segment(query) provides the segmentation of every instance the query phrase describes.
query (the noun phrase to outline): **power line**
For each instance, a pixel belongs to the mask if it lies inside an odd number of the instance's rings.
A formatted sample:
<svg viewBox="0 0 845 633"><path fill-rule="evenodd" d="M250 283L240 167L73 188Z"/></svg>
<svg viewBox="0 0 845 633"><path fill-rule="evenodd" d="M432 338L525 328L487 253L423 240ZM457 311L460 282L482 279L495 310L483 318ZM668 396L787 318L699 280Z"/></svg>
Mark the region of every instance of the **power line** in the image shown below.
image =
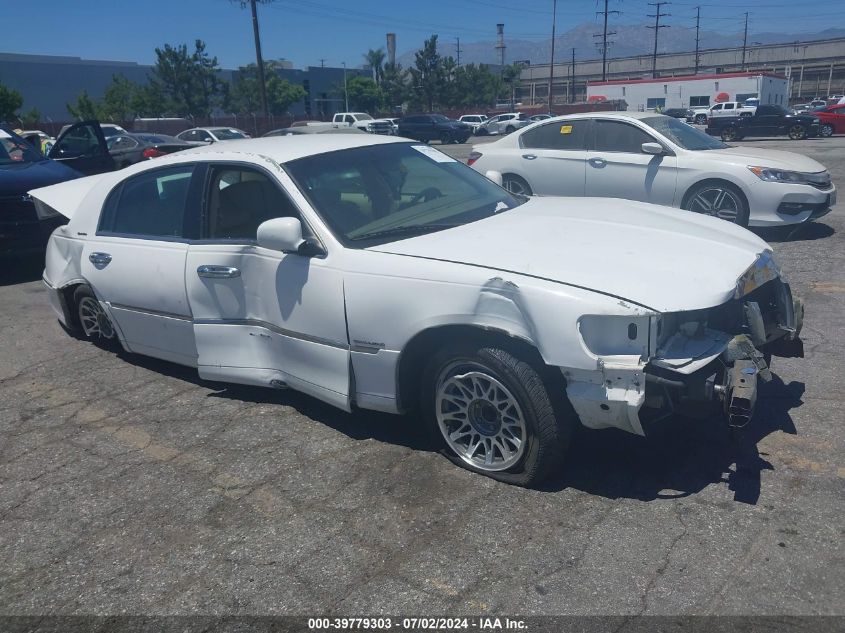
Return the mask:
<svg viewBox="0 0 845 633"><path fill-rule="evenodd" d="M592 37L602 37L602 42L601 46L602 54L602 81L606 80L608 40L608 35L613 35L617 32L608 32L608 14L620 14L621 12L617 10L608 11L608 4L609 0L604 0L604 10L596 12L596 15L603 15L603 29L602 34L596 34Z"/></svg>
<svg viewBox="0 0 845 633"><path fill-rule="evenodd" d="M654 15L649 14L647 17L655 17L655 25L646 28L654 29L655 34L654 39L654 45L652 63L652 78L657 78L656 67L658 43L658 34L660 28L668 28L668 25L660 25L660 18L670 16L670 14L661 13L661 7L670 3L667 1L660 1L655 3L649 2L648 5L657 7Z"/></svg>

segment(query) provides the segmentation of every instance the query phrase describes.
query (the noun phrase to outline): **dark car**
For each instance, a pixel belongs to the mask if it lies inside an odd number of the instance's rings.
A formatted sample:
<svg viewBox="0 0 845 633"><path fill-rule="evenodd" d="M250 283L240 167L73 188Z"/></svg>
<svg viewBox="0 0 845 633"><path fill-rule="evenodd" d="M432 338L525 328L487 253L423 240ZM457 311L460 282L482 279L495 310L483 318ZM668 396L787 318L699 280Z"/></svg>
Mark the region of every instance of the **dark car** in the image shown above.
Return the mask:
<svg viewBox="0 0 845 633"><path fill-rule="evenodd" d="M813 114L795 114L780 105L759 105L752 116L710 117L708 121L707 133L716 136L720 136L723 141L727 142L753 136L758 137L781 136L785 135L794 140L798 140L819 135L820 127L819 118Z"/></svg>
<svg viewBox="0 0 845 633"><path fill-rule="evenodd" d="M20 137L5 128L0 128L0 257L15 253L34 252L43 249L50 233L56 226L65 222L65 218L55 218L40 224L34 204L27 191L81 177L81 173L65 165L48 159Z"/></svg>
<svg viewBox="0 0 845 633"><path fill-rule="evenodd" d="M440 140L441 144L458 143L465 143L472 134L472 127L468 124L448 118L441 114L422 114L407 116L401 119L398 125L398 135L427 143L433 140Z"/></svg>
<svg viewBox="0 0 845 633"><path fill-rule="evenodd" d="M673 118L680 119L685 119L687 116L687 108L667 108L660 113Z"/></svg>
<svg viewBox="0 0 845 633"><path fill-rule="evenodd" d="M136 163L194 147L190 144L172 136L162 134L146 133L126 133L106 138L107 148L119 169Z"/></svg>

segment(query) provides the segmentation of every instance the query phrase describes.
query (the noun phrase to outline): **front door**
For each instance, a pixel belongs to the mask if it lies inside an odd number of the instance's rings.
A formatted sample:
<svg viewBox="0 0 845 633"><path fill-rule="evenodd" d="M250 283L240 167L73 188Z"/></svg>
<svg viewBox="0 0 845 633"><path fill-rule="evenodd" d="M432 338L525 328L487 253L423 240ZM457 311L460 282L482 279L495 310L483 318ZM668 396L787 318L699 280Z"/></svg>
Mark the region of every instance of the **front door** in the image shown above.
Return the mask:
<svg viewBox="0 0 845 633"><path fill-rule="evenodd" d="M627 122L605 119L595 119L592 125L591 141L586 163L586 196L622 198L672 206L674 201L677 176L677 158L672 155L657 155L647 154L642 151L642 143L654 143L659 142L644 130Z"/></svg>
<svg viewBox="0 0 845 633"><path fill-rule="evenodd" d="M198 234L199 202L192 189L194 165L180 165L148 171L126 180L112 191L106 200L96 235L84 242L81 264L83 277L89 282L98 298L106 304L113 321L130 351L187 365L195 365L196 355L190 309L185 288L185 264L189 240Z"/></svg>
<svg viewBox="0 0 845 633"><path fill-rule="evenodd" d="M198 352L198 368L201 378L271 387L288 386L349 410L349 350L344 307L343 275L333 266L330 255L324 258L282 253L256 246L256 235L259 224L271 218L288 216L302 218L276 178L264 170L245 165L213 163L206 180L202 239L190 245L187 256L186 281Z"/></svg>
<svg viewBox="0 0 845 633"><path fill-rule="evenodd" d="M511 163L518 163L517 173L524 175L535 194L554 196L585 196L585 177L587 153L586 141L589 119L573 119L544 124L521 134L520 141L521 147L516 150L517 156Z"/></svg>
<svg viewBox="0 0 845 633"><path fill-rule="evenodd" d="M71 126L60 136L49 152L48 157L64 164L86 175L92 175L116 170L115 162L108 150L104 135L97 121L85 121Z"/></svg>

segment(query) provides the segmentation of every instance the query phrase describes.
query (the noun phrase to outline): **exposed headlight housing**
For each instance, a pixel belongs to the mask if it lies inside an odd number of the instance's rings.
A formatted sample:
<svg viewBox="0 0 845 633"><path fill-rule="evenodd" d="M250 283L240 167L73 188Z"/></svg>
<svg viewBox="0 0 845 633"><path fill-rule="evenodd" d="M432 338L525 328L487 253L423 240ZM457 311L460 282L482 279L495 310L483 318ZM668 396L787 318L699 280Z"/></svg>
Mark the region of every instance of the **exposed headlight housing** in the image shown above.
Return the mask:
<svg viewBox="0 0 845 633"><path fill-rule="evenodd" d="M760 166L748 166L748 169L763 181L796 184L812 184L821 177L821 174L811 174Z"/></svg>
<svg viewBox="0 0 845 633"><path fill-rule="evenodd" d="M772 251L766 250L759 254L755 261L737 280L734 296L737 299L747 295L766 283L775 279L783 277L779 266L775 260Z"/></svg>

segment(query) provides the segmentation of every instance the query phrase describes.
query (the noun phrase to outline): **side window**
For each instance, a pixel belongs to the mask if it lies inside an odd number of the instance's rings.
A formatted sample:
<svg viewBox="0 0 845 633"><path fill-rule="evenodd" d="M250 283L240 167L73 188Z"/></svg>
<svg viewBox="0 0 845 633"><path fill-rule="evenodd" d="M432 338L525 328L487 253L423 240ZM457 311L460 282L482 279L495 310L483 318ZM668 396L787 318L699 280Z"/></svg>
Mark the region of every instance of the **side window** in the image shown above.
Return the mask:
<svg viewBox="0 0 845 633"><path fill-rule="evenodd" d="M151 238L160 237L175 238L186 237L184 229L189 188L194 168L193 164L163 169L158 169L141 174L125 181L109 195L101 215L99 231L104 232Z"/></svg>
<svg viewBox="0 0 845 633"><path fill-rule="evenodd" d="M523 148L566 150L584 150L585 133L588 125L588 120L573 120L571 121L558 121L554 123L543 125L528 131L521 135L520 141Z"/></svg>
<svg viewBox="0 0 845 633"><path fill-rule="evenodd" d="M735 108L735 104L733 103L727 103L725 104L724 105L724 110L734 110Z"/></svg>
<svg viewBox="0 0 845 633"><path fill-rule="evenodd" d="M655 142L655 139L645 132L634 126L623 122L604 120L594 120L594 150L599 151L633 153L642 153L641 144L648 142Z"/></svg>
<svg viewBox="0 0 845 633"><path fill-rule="evenodd" d="M227 166L218 166L211 169L207 197L207 211L203 235L203 239L226 240L255 241L258 226L266 220L279 217L299 217L299 213L289 199L275 182L262 172L245 167Z"/></svg>
<svg viewBox="0 0 845 633"><path fill-rule="evenodd" d="M195 139L201 141L206 142L213 141L212 137L207 131L199 130L195 132L196 136Z"/></svg>
<svg viewBox="0 0 845 633"><path fill-rule="evenodd" d="M776 109L771 106L760 106L757 108L756 115L758 116L773 115L777 113Z"/></svg>
<svg viewBox="0 0 845 633"><path fill-rule="evenodd" d="M355 122L353 117L350 115L345 115L344 119L344 123L350 123L350 124Z"/></svg>
<svg viewBox="0 0 845 633"><path fill-rule="evenodd" d="M123 136L116 136L107 140L107 146L110 151L128 150L138 146L138 142L129 137Z"/></svg>
<svg viewBox="0 0 845 633"><path fill-rule="evenodd" d="M710 109L713 111L721 111L723 106L723 104L716 104Z"/></svg>
<svg viewBox="0 0 845 633"><path fill-rule="evenodd" d="M101 154L102 150L97 136L93 129L88 125L83 125L75 129L70 130L58 141L54 147L54 153L63 157L96 156Z"/></svg>

